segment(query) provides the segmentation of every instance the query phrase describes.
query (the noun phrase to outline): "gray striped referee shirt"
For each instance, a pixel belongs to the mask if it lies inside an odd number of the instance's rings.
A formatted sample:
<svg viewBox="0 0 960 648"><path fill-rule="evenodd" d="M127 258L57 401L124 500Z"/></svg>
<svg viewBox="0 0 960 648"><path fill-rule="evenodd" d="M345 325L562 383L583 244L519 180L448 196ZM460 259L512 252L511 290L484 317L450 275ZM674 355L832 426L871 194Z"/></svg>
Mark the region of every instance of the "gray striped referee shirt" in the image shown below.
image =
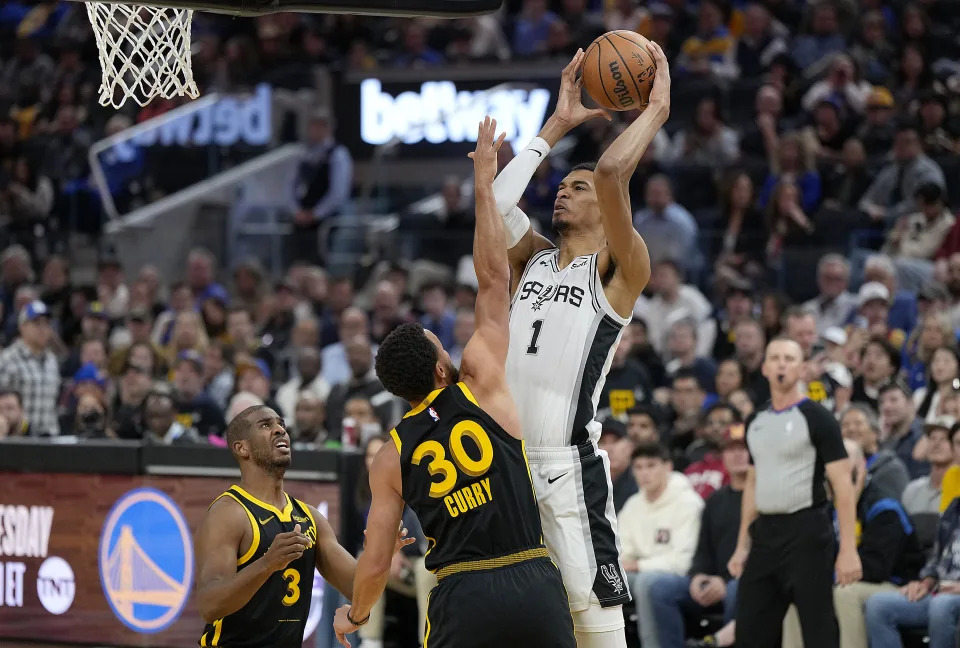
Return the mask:
<svg viewBox="0 0 960 648"><path fill-rule="evenodd" d="M839 425L833 415L822 406L805 398L798 403L784 410L775 410L770 406L751 415L746 424L746 439L756 477L756 508L759 514L787 514L813 507L820 507L826 504L825 465L847 457Z"/></svg>

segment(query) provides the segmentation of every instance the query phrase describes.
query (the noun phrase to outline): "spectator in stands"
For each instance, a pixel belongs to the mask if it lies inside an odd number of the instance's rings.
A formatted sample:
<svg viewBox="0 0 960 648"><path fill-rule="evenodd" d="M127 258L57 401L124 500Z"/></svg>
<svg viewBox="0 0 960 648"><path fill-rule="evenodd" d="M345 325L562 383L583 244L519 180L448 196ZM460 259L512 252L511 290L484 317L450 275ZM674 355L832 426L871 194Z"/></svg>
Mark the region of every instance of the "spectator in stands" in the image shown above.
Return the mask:
<svg viewBox="0 0 960 648"><path fill-rule="evenodd" d="M50 178L39 174L35 162L27 156L21 156L14 163L12 175L5 192L8 214L0 214L0 219L9 223L9 234L28 246L36 248L36 237L42 239L50 229L49 218L56 197L54 185Z"/></svg>
<svg viewBox="0 0 960 648"><path fill-rule="evenodd" d="M716 490L729 482L729 476L724 467L721 454L724 435L743 420L739 412L730 404L718 401L708 408L704 414L702 426L698 429L698 438L686 448L685 458L688 464L683 472L689 478L694 489L704 500L708 500Z"/></svg>
<svg viewBox="0 0 960 648"><path fill-rule="evenodd" d="M142 437L144 426L142 418L144 401L153 384L149 371L145 368L138 365L133 360L129 360L123 365L117 385L117 389L110 408L113 414L111 424L111 429L114 435L123 439L138 439Z"/></svg>
<svg viewBox="0 0 960 648"><path fill-rule="evenodd" d="M903 492L901 500L906 511L912 516L919 514L928 514L939 515L941 508L942 484L944 476L954 462L953 443L955 421L950 417L940 417L935 422L924 424L925 455L930 465L930 474L912 480Z"/></svg>
<svg viewBox="0 0 960 648"><path fill-rule="evenodd" d="M889 313L887 318L888 327L892 330L898 329L903 332L912 331L917 321L917 299L915 294L907 290L900 290L895 264L888 256L881 254L872 254L866 259L863 270L863 278L865 282L879 282L886 287L890 298Z"/></svg>
<svg viewBox="0 0 960 648"><path fill-rule="evenodd" d="M459 367L461 363L463 350L475 331L475 323L474 308L460 307L456 313L454 327L454 344L450 349L449 353L454 366Z"/></svg>
<svg viewBox="0 0 960 648"><path fill-rule="evenodd" d="M923 153L917 126L909 122L904 122L898 126L893 145L893 161L882 169L860 201L859 208L875 220L893 224L901 217L908 215L917 209L915 198L917 189L923 184L932 183L942 188L946 186L943 172L937 164Z"/></svg>
<svg viewBox="0 0 960 648"><path fill-rule="evenodd" d="M102 392L96 393L88 391L80 395L77 402L75 417L72 423L72 434L84 439L99 438L105 438L107 435L108 415Z"/></svg>
<svg viewBox="0 0 960 648"><path fill-rule="evenodd" d="M933 352L929 366L927 379L924 386L916 390L913 397L918 417L928 423L933 421L944 414L943 407L948 398L952 396L960 376L960 358L954 344L948 342L948 346L937 347Z"/></svg>
<svg viewBox="0 0 960 648"><path fill-rule="evenodd" d="M454 343L453 336L455 316L448 304L449 296L446 287L441 283L433 282L423 285L420 291L420 303L423 314L420 318L420 323L426 329L434 333L446 348L452 347Z"/></svg>
<svg viewBox="0 0 960 648"><path fill-rule="evenodd" d="M25 418L22 400L19 392L11 389L0 389L0 439L11 437L23 437L32 436L30 422Z"/></svg>
<svg viewBox="0 0 960 648"><path fill-rule="evenodd" d="M881 338L889 342L899 353L906 339L905 331L890 327L891 299L890 292L884 284L871 281L861 285L858 295L858 307L856 315L850 328L851 332L858 330L864 332L872 337Z"/></svg>
<svg viewBox="0 0 960 648"><path fill-rule="evenodd" d="M817 103L812 112L813 124L802 130L801 134L818 163L836 162L840 160L843 148L852 135L852 121L850 116L836 99L824 99Z"/></svg>
<svg viewBox="0 0 960 648"><path fill-rule="evenodd" d="M650 286L656 295L650 300L642 296L638 301L633 314L641 318L647 323L649 331L648 339L655 351L662 352L667 344L667 334L673 321L682 317L692 317L697 323L697 355L709 356L716 339L716 324L712 317L712 308L709 302L694 285L684 283L682 267L673 259L662 259L654 263Z"/></svg>
<svg viewBox="0 0 960 648"><path fill-rule="evenodd" d="M292 424L289 428L291 437L295 442L308 443L328 447L339 447L339 443L329 439L329 435L325 427L326 412L325 403L314 392L305 390L298 395L292 418Z"/></svg>
<svg viewBox="0 0 960 648"><path fill-rule="evenodd" d="M866 404L873 408L878 406L880 390L888 384L897 374L900 368L900 355L899 350L883 337L875 335L868 340L861 353L860 375L855 378L853 388L852 401Z"/></svg>
<svg viewBox="0 0 960 648"><path fill-rule="evenodd" d="M607 453L609 459L615 511L619 512L627 500L639 491L631 468L632 454L636 444L628 435L626 426L620 421L614 418L608 418L603 421L598 447Z"/></svg>
<svg viewBox="0 0 960 648"><path fill-rule="evenodd" d="M656 645L657 627L650 590L651 585L663 573L682 575L689 569L697 543L703 502L693 490L687 478L681 474L674 473L667 449L660 444L643 444L634 449L632 467L636 481L641 490L627 501L618 516L622 547L622 563L637 604L639 632L644 645Z"/></svg>
<svg viewBox="0 0 960 648"><path fill-rule="evenodd" d="M894 94L898 104L906 106L923 95L927 91L936 88L935 78L925 48L925 44L917 43L905 43L901 50L897 70L890 86L895 88Z"/></svg>
<svg viewBox="0 0 960 648"><path fill-rule="evenodd" d="M760 278L762 274L764 245L766 238L762 213L756 208L754 184L749 175L743 172L735 172L722 196L720 220L724 227L722 236L714 236L710 243L711 257L714 263L718 282L725 278L728 285L734 277L741 277L753 280Z"/></svg>
<svg viewBox="0 0 960 648"><path fill-rule="evenodd" d="M782 26L774 24L769 9L760 2L754 2L748 5L744 13L744 32L740 37L736 49L736 63L742 78L758 78L768 70L775 57L787 51L787 45Z"/></svg>
<svg viewBox="0 0 960 648"><path fill-rule="evenodd" d="M41 281L42 286L41 299L49 308L54 321L62 322L69 308L70 295L73 289L70 282L69 267L67 260L63 257L53 254L44 264Z"/></svg>
<svg viewBox="0 0 960 648"><path fill-rule="evenodd" d="M18 289L33 280L33 272L31 268L31 257L26 248L21 245L10 245L0 255L0 302L2 309L0 316L12 319L15 323L17 311L14 306L14 298Z"/></svg>
<svg viewBox="0 0 960 648"><path fill-rule="evenodd" d="M296 360L297 370L296 375L278 389L276 395L276 400L282 414L287 420L292 419L299 400L303 398L304 391L312 394L322 403L326 402L331 387L320 374L321 366L321 360L319 352L315 348L307 346L298 350Z"/></svg>
<svg viewBox="0 0 960 648"><path fill-rule="evenodd" d="M665 367L667 376L671 376L681 368L689 368L697 374L700 383L708 393L714 393L715 387L716 363L708 356L702 356L698 354L697 332L697 323L692 317L682 317L671 324L667 336L667 346L665 356L667 360Z"/></svg>
<svg viewBox="0 0 960 648"><path fill-rule="evenodd" d="M192 444L202 442L197 432L193 427L186 427L176 419L180 418L173 395L165 390L155 390L146 395L143 405L143 418L145 426L143 439L148 443L171 445L177 445Z"/></svg>
<svg viewBox="0 0 960 648"><path fill-rule="evenodd" d="M654 256L654 262L667 258L681 260L680 271L689 271L698 268L699 253L697 245L698 229L697 223L689 211L675 201L670 180L664 175L655 175L648 180L645 193L646 207L637 211L634 216L634 225L647 242Z"/></svg>
<svg viewBox="0 0 960 648"><path fill-rule="evenodd" d="M867 630L864 617L864 604L875 594L882 592L895 592L897 587L915 579L925 560L913 527L899 501L867 477L866 462L859 445L851 440L846 440L845 445L852 464L855 493L857 497L857 525L860 530L857 550L863 567L862 581L845 586L835 586L833 594L842 645L853 647L867 648ZM792 648L803 645L800 635L799 623L786 623L783 647Z"/></svg>
<svg viewBox="0 0 960 648"><path fill-rule="evenodd" d="M296 207L294 222L296 229L294 259L314 260L318 258L319 246L317 231L322 221L341 215L349 199L353 180L353 162L349 150L335 139L333 119L328 110L318 109L312 115L308 125L305 147L293 188L293 197Z"/></svg>
<svg viewBox="0 0 960 648"><path fill-rule="evenodd" d="M213 342L207 349L204 356L204 390L221 409L225 409L230 397L234 390L236 378L234 369L227 356L227 349L222 342Z"/></svg>
<svg viewBox="0 0 960 648"><path fill-rule="evenodd" d="M556 14L549 10L547 0L523 0L521 13L516 17L513 27L512 48L514 56L520 58L530 58L542 54L546 51L549 34L552 25L561 20Z"/></svg>
<svg viewBox="0 0 960 648"><path fill-rule="evenodd" d="M203 356L196 350L188 349L180 353L173 364L174 375L173 382L177 392L177 420L181 422L185 428L194 428L201 437L222 436L226 426L223 412L203 390Z"/></svg>
<svg viewBox="0 0 960 648"><path fill-rule="evenodd" d="M707 611L722 605L726 625L722 630L698 645L729 646L733 644L733 619L736 602L737 581L730 577L726 566L736 546L741 506L741 498L749 465L749 455L744 440L742 425L734 425L725 431L721 445L721 453L724 474L729 476L729 481L707 498L702 515L698 542L688 574L682 575L672 573L658 575L650 585L650 598L657 629L657 637L662 648L683 647L684 629L683 613L689 611Z"/></svg>
<svg viewBox="0 0 960 648"><path fill-rule="evenodd" d="M661 438L659 426L659 411L656 405L648 403L638 405L626 411L626 425L627 435L635 445L652 442L659 442Z"/></svg>
<svg viewBox="0 0 960 648"><path fill-rule="evenodd" d="M923 425L921 420L915 417L915 408L912 401L912 391L900 380L892 380L879 389L879 410L881 417L882 439L880 448L893 451L906 466L911 479L915 479L929 474L930 468L928 462L916 460L913 455L914 448L923 435Z"/></svg>
<svg viewBox="0 0 960 648"><path fill-rule="evenodd" d="M895 103L892 93L885 87L879 86L873 88L866 100L866 118L856 132L856 136L862 143L867 154L872 157L878 157L886 154L892 147L896 131L895 116L896 116Z"/></svg>
<svg viewBox="0 0 960 648"><path fill-rule="evenodd" d="M327 427L332 439L339 439L341 435L346 405L349 400L358 396L370 401L380 422L393 424L399 417L397 401L386 392L376 376L373 365L374 355L369 339L364 336L356 336L352 338L346 338L345 348L350 374L348 379L332 386L327 402Z"/></svg>
<svg viewBox="0 0 960 648"><path fill-rule="evenodd" d="M810 216L806 213L801 204L802 196L798 187L791 181L782 180L774 187L767 210L767 228L770 233L766 248L767 261L772 268L783 262L783 256L785 252L808 248L816 241L815 235L816 227Z"/></svg>
<svg viewBox="0 0 960 648"><path fill-rule="evenodd" d="M755 403L763 403L769 396L769 385L761 370L766 343L766 337L760 322L754 319L749 319L739 322L734 329L734 340L735 352L734 356L744 369L744 387Z"/></svg>
<svg viewBox="0 0 960 648"><path fill-rule="evenodd" d="M934 549L925 565L920 571L918 580L913 580L898 591L876 593L867 600L865 609L866 623L870 645L874 648L903 646L899 630L902 627L925 628L929 635L931 648L951 648L955 646L960 608L960 547L960 501L955 500L944 512L940 520Z"/></svg>
<svg viewBox="0 0 960 648"><path fill-rule="evenodd" d="M258 358L253 359L243 358L236 362L236 385L237 391L251 393L261 400L266 405L275 411L282 412L281 408L273 399L271 395L271 389L272 373L266 362Z"/></svg>
<svg viewBox="0 0 960 648"><path fill-rule="evenodd" d="M715 317L717 329L717 335L711 355L714 360L721 360L731 357L735 351L735 339L734 330L737 324L741 321L752 318L755 307L753 284L748 280L733 276L726 284L724 308L716 313Z"/></svg>
<svg viewBox="0 0 960 648"><path fill-rule="evenodd" d="M694 441L695 431L701 420L701 414L706 398L706 391L700 383L696 373L689 369L684 368L679 370L674 374L669 392L669 403L672 413L672 427L664 442L682 459L686 447Z"/></svg>
<svg viewBox="0 0 960 648"><path fill-rule="evenodd" d="M957 152L958 141L956 124L949 121L949 114L948 98L943 95L930 91L922 94L919 99L919 130L923 144L924 151L929 155L934 156L950 155Z"/></svg>
<svg viewBox="0 0 960 648"><path fill-rule="evenodd" d="M826 78L814 83L804 96L802 102L803 109L811 113L820 101L828 100L837 102L845 114L853 113L859 115L864 113L868 99L873 89L870 83L858 77L856 66L850 56L844 53L839 53L834 55L829 67Z"/></svg>
<svg viewBox="0 0 960 648"><path fill-rule="evenodd" d="M675 135L669 152L665 155L664 162L676 165L700 166L719 171L728 167L738 160L740 154L738 134L726 124L717 99L709 95L702 97L697 105L694 123L689 127L682 130Z"/></svg>
<svg viewBox="0 0 960 648"><path fill-rule="evenodd" d="M907 469L901 460L889 450L881 450L879 445L880 431L880 423L874 411L868 406L861 403L853 403L843 414L840 419L841 429L843 437L856 443L862 453L867 473L873 486L892 497L899 499L910 479Z"/></svg>
<svg viewBox="0 0 960 648"><path fill-rule="evenodd" d="M260 262L255 257L242 260L235 268L233 274L233 291L231 297L231 301L234 306L250 310L261 300L266 288L264 280L264 270Z"/></svg>
<svg viewBox="0 0 960 648"><path fill-rule="evenodd" d="M341 313L338 328L338 336L340 341L322 348L321 355L322 375L324 380L332 386L344 382L350 378L351 374L344 342L357 337L369 337L369 323L366 313L357 307L349 307ZM376 350L375 346L371 351L371 361Z"/></svg>
<svg viewBox="0 0 960 648"><path fill-rule="evenodd" d="M623 333L614 354L608 374L598 402L598 416L611 416L620 418L631 408L640 403L649 402L655 388L644 366L630 355L633 345L633 332L627 329Z"/></svg>
<svg viewBox="0 0 960 648"><path fill-rule="evenodd" d="M916 290L927 280L931 278L933 271L933 257L944 241L956 222L956 218L946 206L943 188L934 183L923 183L914 192L915 203L918 210L899 218L893 228L888 233L882 252L892 257L897 266L900 283L906 290Z"/></svg>
<svg viewBox="0 0 960 648"><path fill-rule="evenodd" d="M23 407L32 434L57 436L60 432L57 416L57 402L60 390L60 374L55 356L48 348L53 333L50 323L49 311L43 302L33 300L19 311L18 319L20 336L18 340L0 353L0 387L18 392L22 398Z"/></svg>
<svg viewBox="0 0 960 648"><path fill-rule="evenodd" d="M648 17L649 13L648 8L639 4L638 0L614 0L616 1L606 7L604 26L607 31L626 30L638 32L642 22Z"/></svg>
<svg viewBox="0 0 960 648"><path fill-rule="evenodd" d="M800 205L805 212L812 213L819 204L821 196L821 180L815 166L813 152L807 140L798 134L787 134L779 138L774 157L769 158L770 169L759 195L758 203L761 208L766 207L770 202L777 185L788 181L796 186L801 195Z"/></svg>
<svg viewBox="0 0 960 648"><path fill-rule="evenodd" d="M744 380L743 368L736 359L731 356L726 359L721 361L718 365L716 377L716 394L719 401L727 401L731 394L743 388L743 378Z"/></svg>
<svg viewBox="0 0 960 648"><path fill-rule="evenodd" d="M902 372L909 387L915 391L927 385L929 366L934 351L941 347L951 346L956 340L954 328L948 313L942 310L929 312L921 318L919 323L911 333L904 345Z"/></svg>
<svg viewBox="0 0 960 648"><path fill-rule="evenodd" d="M870 10L862 14L859 32L856 42L850 49L850 55L862 71L862 77L872 84L882 84L889 79L892 64L895 57L895 49L887 35L887 22L881 10Z"/></svg>
<svg viewBox="0 0 960 648"><path fill-rule="evenodd" d="M697 15L697 31L683 43L680 55L675 63L678 74L687 74L726 80L735 78L739 72L736 63L736 41L724 23L724 14L719 4L712 0L706 0L700 3Z"/></svg>
<svg viewBox="0 0 960 648"><path fill-rule="evenodd" d="M179 315L194 308L194 300L191 288L184 282L177 282L170 286L168 307L156 317L152 334L155 343L162 347L166 347L170 341L174 325Z"/></svg>
<svg viewBox="0 0 960 648"><path fill-rule="evenodd" d="M817 282L819 290L818 296L804 303L802 308L814 314L817 326L817 333L822 334L827 328L843 326L856 306L858 298L848 290L850 279L850 264L841 254L826 254L819 259L817 267Z"/></svg>
<svg viewBox="0 0 960 648"><path fill-rule="evenodd" d="M370 315L370 324L372 339L377 343L381 342L395 328L409 319L400 309L401 297L393 283L382 279L377 285L374 295Z"/></svg>
<svg viewBox="0 0 960 648"><path fill-rule="evenodd" d="M836 6L830 2L824 0L808 6L812 12L810 23L810 33L804 34L795 38L791 53L792 58L797 67L803 70L809 69L828 55L846 50L846 42L841 33L839 19Z"/></svg>

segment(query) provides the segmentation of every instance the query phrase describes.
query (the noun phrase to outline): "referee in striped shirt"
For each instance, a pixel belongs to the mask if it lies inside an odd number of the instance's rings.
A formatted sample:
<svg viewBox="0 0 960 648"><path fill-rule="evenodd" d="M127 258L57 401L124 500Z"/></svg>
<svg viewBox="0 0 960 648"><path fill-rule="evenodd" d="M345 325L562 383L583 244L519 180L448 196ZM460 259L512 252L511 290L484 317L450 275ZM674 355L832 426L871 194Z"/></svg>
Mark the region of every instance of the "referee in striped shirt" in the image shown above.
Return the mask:
<svg viewBox="0 0 960 648"><path fill-rule="evenodd" d="M768 648L781 645L783 619L790 604L796 605L805 646L813 648L839 648L839 631L833 604L833 580L843 586L857 581L863 576L855 539L855 496L850 476L852 471L837 421L824 407L806 399L799 385L804 356L798 343L787 338L777 338L768 344L762 370L771 387L771 404L751 416L746 423L746 439L752 462L742 500L742 517L737 547L728 565L730 574L740 578L736 616L736 646L743 648ZM839 525L840 545L837 552L832 519L828 512L824 476L829 480Z"/></svg>

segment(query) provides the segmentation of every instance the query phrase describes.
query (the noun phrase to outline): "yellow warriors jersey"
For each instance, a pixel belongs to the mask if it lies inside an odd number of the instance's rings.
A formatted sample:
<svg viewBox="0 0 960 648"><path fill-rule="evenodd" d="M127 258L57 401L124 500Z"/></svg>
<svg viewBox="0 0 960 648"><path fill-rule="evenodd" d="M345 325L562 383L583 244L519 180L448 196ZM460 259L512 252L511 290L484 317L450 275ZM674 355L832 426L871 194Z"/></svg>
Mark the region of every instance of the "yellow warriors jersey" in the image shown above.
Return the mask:
<svg viewBox="0 0 960 648"><path fill-rule="evenodd" d="M200 647L249 648L300 648L311 602L316 556L317 527L313 515L307 505L284 494L286 506L281 510L254 497L238 486L233 486L217 498L230 497L244 508L253 531L253 540L248 550L237 559L238 572L264 555L278 534L293 531L296 525L312 542L302 556L271 575L249 601L239 610L206 626L199 641Z"/></svg>
<svg viewBox="0 0 960 648"><path fill-rule="evenodd" d="M409 412L391 433L400 455L403 499L417 515L430 545L425 561L427 568L434 571L454 563L495 558L543 547L540 519L522 441L509 435L480 407L465 384L459 383L433 392L418 406Z"/></svg>

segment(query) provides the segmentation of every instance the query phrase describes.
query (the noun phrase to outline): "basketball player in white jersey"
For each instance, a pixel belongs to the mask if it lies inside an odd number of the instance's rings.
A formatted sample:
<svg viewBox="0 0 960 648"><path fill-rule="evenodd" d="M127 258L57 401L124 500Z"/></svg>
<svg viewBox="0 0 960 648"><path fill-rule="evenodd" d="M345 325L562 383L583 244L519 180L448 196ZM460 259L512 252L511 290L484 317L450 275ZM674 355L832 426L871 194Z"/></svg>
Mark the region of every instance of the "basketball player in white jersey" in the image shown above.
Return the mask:
<svg viewBox="0 0 960 648"><path fill-rule="evenodd" d="M621 566L608 458L597 446L601 426L595 419L598 401L617 343L652 272L647 246L633 226L627 185L642 155L668 117L670 89L669 66L660 47L651 43L648 49L658 68L648 107L604 152L597 164L574 167L559 185L552 222L559 235L559 248L531 230L528 218L516 205L536 169L556 143L573 128L594 117L606 116L603 111L586 109L581 103L581 82L576 78L585 54L581 49L563 72L557 108L538 136L506 166L494 183L494 191L505 226L513 277L507 379L518 404L547 547L564 578L579 648L626 648L622 604L631 600L626 575Z"/></svg>

